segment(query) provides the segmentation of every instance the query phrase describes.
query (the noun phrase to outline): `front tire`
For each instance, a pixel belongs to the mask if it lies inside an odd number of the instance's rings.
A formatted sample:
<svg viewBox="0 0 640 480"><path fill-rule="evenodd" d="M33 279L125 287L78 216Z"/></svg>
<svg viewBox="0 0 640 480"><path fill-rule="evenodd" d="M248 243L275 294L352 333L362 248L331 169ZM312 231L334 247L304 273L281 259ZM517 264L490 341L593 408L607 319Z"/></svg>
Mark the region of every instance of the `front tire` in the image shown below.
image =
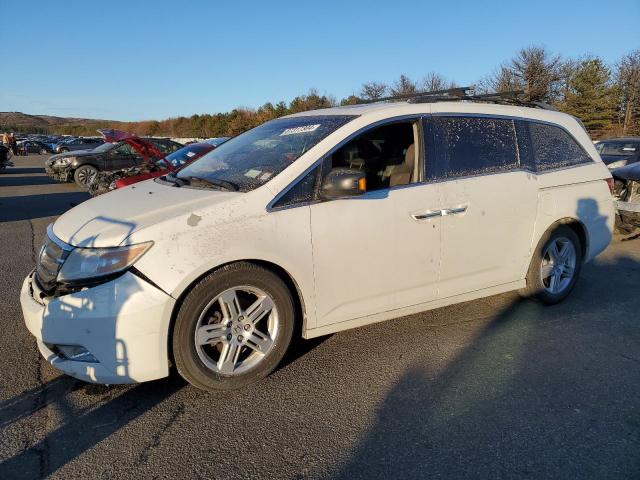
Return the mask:
<svg viewBox="0 0 640 480"><path fill-rule="evenodd" d="M75 170L74 175L74 180L77 185L84 190L88 190L91 183L96 176L98 172L96 168L90 165L84 165Z"/></svg>
<svg viewBox="0 0 640 480"><path fill-rule="evenodd" d="M579 276L582 264L582 245L576 233L568 225L560 225L544 234L533 255L526 279L527 286L522 293L526 296L535 298L545 304L552 305L563 301L572 291Z"/></svg>
<svg viewBox="0 0 640 480"><path fill-rule="evenodd" d="M240 262L223 267L204 278L189 293L181 306L176 319L172 342L174 359L179 374L195 387L210 391L241 388L265 377L275 369L288 349L293 333L295 318L293 301L290 290L279 277L265 268L246 262Z"/></svg>

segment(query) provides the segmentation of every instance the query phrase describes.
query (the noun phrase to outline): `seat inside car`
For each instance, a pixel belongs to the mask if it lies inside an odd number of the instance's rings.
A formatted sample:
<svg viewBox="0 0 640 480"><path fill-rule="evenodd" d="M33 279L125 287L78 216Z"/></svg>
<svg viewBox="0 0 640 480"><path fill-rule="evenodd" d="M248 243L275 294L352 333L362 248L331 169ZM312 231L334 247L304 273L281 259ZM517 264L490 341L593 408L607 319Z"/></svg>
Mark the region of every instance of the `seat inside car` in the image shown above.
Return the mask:
<svg viewBox="0 0 640 480"><path fill-rule="evenodd" d="M410 144L406 151L404 162L399 165L390 165L385 173L390 178L389 185L391 187L399 185L403 185L411 183L413 175L415 163L415 144Z"/></svg>

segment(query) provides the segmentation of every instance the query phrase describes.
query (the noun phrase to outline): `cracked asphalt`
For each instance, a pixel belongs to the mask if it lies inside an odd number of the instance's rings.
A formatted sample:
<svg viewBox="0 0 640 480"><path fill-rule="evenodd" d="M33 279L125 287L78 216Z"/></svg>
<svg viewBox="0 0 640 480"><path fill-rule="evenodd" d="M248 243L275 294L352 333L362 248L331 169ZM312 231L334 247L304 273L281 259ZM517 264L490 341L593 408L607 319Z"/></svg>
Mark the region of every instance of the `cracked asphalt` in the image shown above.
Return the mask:
<svg viewBox="0 0 640 480"><path fill-rule="evenodd" d="M561 305L547 308L510 293L295 344L282 367L267 379L244 390L215 394L202 393L175 377L133 386L94 386L63 376L42 360L23 322L18 299L20 284L32 267L47 224L67 209L88 197L71 185L58 184L45 177L40 156L17 158L16 167L0 174L0 288L4 296L0 306L0 478L278 478L291 479L314 478L640 478L640 239L617 240L596 261L587 265L573 295Z"/></svg>

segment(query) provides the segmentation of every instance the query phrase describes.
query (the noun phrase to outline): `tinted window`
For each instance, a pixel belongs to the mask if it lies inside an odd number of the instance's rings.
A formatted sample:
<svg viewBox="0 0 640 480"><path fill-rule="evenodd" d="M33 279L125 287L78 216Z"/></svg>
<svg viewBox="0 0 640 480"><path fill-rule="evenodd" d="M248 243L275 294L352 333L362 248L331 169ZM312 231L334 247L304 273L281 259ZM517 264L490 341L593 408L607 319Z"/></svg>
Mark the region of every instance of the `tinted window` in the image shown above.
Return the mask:
<svg viewBox="0 0 640 480"><path fill-rule="evenodd" d="M512 120L483 117L471 117L457 116L447 117L434 116L424 122L425 128L425 140L427 147L427 177L432 179L436 178L449 178L488 173L507 171L518 167L518 157L514 125Z"/></svg>
<svg viewBox="0 0 640 480"><path fill-rule="evenodd" d="M125 143L120 144L115 150L115 153L122 155L130 155L134 154L134 152L132 148L129 144Z"/></svg>
<svg viewBox="0 0 640 480"><path fill-rule="evenodd" d="M591 158L567 131L557 126L542 123L525 121L517 121L517 127L520 155L522 165L533 171L542 171L571 166L591 162Z"/></svg>
<svg viewBox="0 0 640 480"><path fill-rule="evenodd" d="M204 154L212 150L213 146L201 143L188 145L164 157L175 167L180 167L185 164L200 157ZM164 163L164 159L157 163Z"/></svg>
<svg viewBox="0 0 640 480"><path fill-rule="evenodd" d="M318 177L319 166L305 176L302 180L298 182L276 202L273 206L275 208L288 206L310 202L313 199Z"/></svg>

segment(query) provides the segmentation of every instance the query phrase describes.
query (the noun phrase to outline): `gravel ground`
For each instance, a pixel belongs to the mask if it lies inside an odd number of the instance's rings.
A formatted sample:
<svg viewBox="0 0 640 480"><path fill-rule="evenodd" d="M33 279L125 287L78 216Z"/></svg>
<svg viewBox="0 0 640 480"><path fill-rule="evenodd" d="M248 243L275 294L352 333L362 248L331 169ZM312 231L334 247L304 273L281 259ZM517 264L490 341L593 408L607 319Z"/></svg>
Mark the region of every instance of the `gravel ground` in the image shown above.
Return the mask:
<svg viewBox="0 0 640 480"><path fill-rule="evenodd" d="M55 184L44 175L41 156L16 158L16 167L0 174L0 287L6 301L0 303L0 350L3 359L0 380L0 478L311 478L638 478L640 470L640 240L616 240L607 251L583 270L583 276L571 298L559 306L544 307L508 293L309 341L299 341L281 368L262 382L244 390L215 394L202 393L175 377L130 387L89 385L61 375L40 358L34 341L23 325L18 298L21 281L31 269L48 222L88 196L71 185Z"/></svg>

